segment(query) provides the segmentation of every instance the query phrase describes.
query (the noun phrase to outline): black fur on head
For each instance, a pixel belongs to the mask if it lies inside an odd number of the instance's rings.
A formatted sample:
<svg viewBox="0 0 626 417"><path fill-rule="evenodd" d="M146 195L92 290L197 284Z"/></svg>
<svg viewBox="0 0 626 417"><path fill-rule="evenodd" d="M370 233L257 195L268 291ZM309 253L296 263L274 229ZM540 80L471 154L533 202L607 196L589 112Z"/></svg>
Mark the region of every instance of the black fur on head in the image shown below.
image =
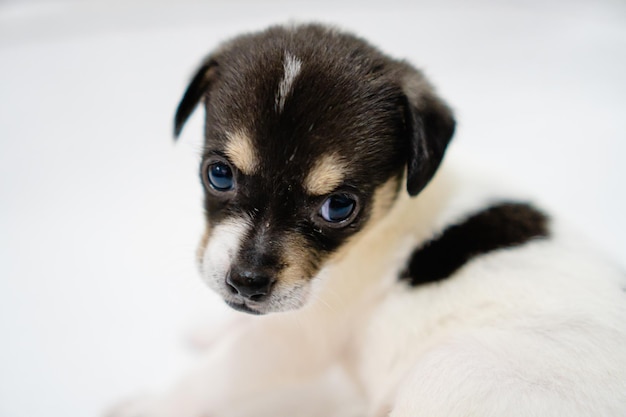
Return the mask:
<svg viewBox="0 0 626 417"><path fill-rule="evenodd" d="M247 226L233 255L233 262L246 277L261 275L278 277L268 306L253 305L257 312L281 310L280 294L294 296L294 288L302 288L341 245L358 234L371 219L386 213L395 199L404 171L408 193L415 196L431 179L440 163L454 130L454 121L451 111L436 95L421 73L406 63L389 58L359 38L319 25L274 27L260 33L241 36L227 43L205 60L192 79L177 110L174 131L176 137L196 105L203 99L206 111L205 144L201 174L206 185L207 169L214 160L229 164L237 187L228 193L217 193L208 186L205 201L209 229L202 245L211 244L213 229L234 219ZM340 227L320 220L320 208L330 197L337 194L350 195L358 206L349 222ZM249 299L245 304L224 289L222 277L216 275L214 288L229 302L250 310ZM321 190L311 186L311 177L316 178Z"/></svg>
<svg viewBox="0 0 626 417"><path fill-rule="evenodd" d="M271 41L274 36L288 36L295 40L294 32L290 36L289 32L299 31L303 37L311 36L310 40L321 46L331 35L332 43L345 42L347 47L353 49L345 58L357 60L356 55L364 52L368 55L376 56L380 61L378 65L393 69L391 82L402 89L403 94L400 100L404 111L407 163L407 190L411 196L417 195L428 183L436 171L443 157L448 144L454 133L455 123L452 111L435 93L420 71L403 62L399 62L383 56L359 39L347 34L339 33L331 29L316 25L308 25L297 28L285 29L278 27L272 28L262 34L243 36L225 45L222 50L232 49L240 53L248 46L253 46L258 42ZM202 98L208 96L212 82L217 78L219 72L218 57L210 56L200 65L185 92L176 112L174 127L174 137L178 138L186 121ZM346 66L346 75L350 74L351 67ZM321 34L326 35L316 39L312 38Z"/></svg>

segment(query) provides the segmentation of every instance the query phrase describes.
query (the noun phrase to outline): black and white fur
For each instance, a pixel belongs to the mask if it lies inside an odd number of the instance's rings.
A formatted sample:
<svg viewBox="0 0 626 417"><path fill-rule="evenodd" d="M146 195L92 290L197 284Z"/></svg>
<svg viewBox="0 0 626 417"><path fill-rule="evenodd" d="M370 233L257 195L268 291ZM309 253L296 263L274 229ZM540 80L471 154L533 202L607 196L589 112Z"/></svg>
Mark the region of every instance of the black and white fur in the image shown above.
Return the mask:
<svg viewBox="0 0 626 417"><path fill-rule="evenodd" d="M603 260L554 219L475 168L451 159L439 167L455 127L453 114L420 72L405 62L393 60L356 37L318 25L273 28L227 42L201 64L178 108L175 126L176 136L199 101L206 107L206 138L201 174L206 191L207 228L197 254L203 279L235 309L262 315L231 328L207 354L206 363L173 390L157 398L127 405L113 414L117 417L344 416L380 417L489 416L626 416L626 276ZM320 213L330 197L348 194L356 206L343 222L328 223ZM214 189L206 171L217 163L228 165L235 185L225 192ZM327 369L339 369L348 376L337 390L322 376ZM263 281L265 290L249 294L245 288Z"/></svg>

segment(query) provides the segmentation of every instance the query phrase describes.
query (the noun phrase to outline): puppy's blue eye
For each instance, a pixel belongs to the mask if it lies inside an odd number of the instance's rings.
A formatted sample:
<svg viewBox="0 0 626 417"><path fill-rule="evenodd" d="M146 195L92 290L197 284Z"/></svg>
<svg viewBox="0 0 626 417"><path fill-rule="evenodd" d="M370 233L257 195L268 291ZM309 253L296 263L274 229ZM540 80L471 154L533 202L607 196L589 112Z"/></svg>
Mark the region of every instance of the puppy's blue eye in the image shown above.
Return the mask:
<svg viewBox="0 0 626 417"><path fill-rule="evenodd" d="M330 223L339 223L344 221L351 217L355 210L356 206L356 201L352 196L345 194L335 194L326 199L320 209L320 216L326 221Z"/></svg>
<svg viewBox="0 0 626 417"><path fill-rule="evenodd" d="M216 162L209 165L207 172L209 183L212 188L218 191L231 191L234 187L234 183L233 174L231 169L226 163L220 162Z"/></svg>

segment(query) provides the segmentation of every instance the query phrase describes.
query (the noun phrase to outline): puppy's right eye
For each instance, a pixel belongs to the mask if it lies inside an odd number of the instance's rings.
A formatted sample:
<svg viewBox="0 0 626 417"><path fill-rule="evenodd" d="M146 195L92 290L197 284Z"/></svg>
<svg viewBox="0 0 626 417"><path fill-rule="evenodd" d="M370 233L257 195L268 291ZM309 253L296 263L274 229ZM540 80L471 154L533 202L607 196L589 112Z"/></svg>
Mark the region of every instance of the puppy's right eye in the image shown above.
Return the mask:
<svg viewBox="0 0 626 417"><path fill-rule="evenodd" d="M234 187L234 178L232 170L229 165L224 162L219 161L213 162L208 165L205 173L208 184L212 189L221 192L226 192L232 190Z"/></svg>
<svg viewBox="0 0 626 417"><path fill-rule="evenodd" d="M343 227L349 224L356 216L358 209L357 198L353 195L345 193L338 193L330 196L325 200L319 209L319 216L325 221L327 226L334 227Z"/></svg>

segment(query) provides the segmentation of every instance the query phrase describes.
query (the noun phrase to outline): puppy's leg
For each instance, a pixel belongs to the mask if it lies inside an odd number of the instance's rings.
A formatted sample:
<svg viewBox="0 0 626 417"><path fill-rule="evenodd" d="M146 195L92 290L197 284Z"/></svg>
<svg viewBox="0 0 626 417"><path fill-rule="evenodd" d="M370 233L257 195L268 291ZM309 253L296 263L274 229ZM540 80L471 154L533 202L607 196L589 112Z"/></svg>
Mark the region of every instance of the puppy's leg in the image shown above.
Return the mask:
<svg viewBox="0 0 626 417"><path fill-rule="evenodd" d="M116 411L110 417L252 417L284 415L284 411L298 407L306 411L297 415L316 416L315 406L325 406L318 415L333 416L332 410L326 410L331 404L340 405L345 403L342 398L342 391L338 389L328 389L323 373L331 364L335 347L328 344L328 339L303 323L288 317L277 315L257 318L253 323L238 328L218 343L209 351L201 366L182 380L171 390L160 396L129 404ZM344 392L353 396L349 388Z"/></svg>

